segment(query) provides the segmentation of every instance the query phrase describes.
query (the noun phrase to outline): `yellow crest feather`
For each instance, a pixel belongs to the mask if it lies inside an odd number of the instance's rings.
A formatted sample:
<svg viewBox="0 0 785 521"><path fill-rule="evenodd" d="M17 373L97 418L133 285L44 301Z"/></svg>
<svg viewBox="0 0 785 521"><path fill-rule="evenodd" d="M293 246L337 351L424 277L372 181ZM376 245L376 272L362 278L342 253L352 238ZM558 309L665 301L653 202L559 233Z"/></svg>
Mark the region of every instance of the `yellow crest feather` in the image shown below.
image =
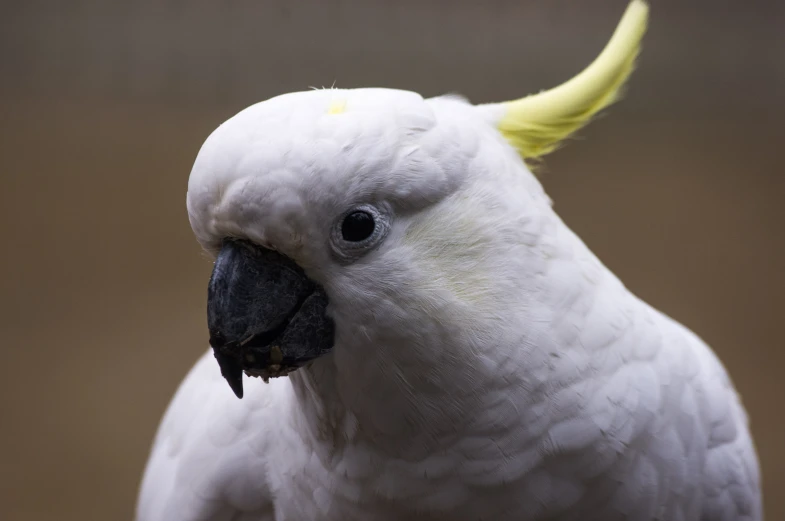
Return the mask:
<svg viewBox="0 0 785 521"><path fill-rule="evenodd" d="M329 105L327 113L332 115L335 114L341 114L345 111L347 103L345 99L338 99L332 101Z"/></svg>
<svg viewBox="0 0 785 521"><path fill-rule="evenodd" d="M502 104L506 110L497 127L509 142L516 148L524 159L539 157L555 150L561 141L588 123L595 114L618 99L621 89L633 70L640 47L641 40L646 30L648 15L648 4L643 0L632 0L626 10L609 42L599 56L583 71L565 83L547 91Z"/></svg>

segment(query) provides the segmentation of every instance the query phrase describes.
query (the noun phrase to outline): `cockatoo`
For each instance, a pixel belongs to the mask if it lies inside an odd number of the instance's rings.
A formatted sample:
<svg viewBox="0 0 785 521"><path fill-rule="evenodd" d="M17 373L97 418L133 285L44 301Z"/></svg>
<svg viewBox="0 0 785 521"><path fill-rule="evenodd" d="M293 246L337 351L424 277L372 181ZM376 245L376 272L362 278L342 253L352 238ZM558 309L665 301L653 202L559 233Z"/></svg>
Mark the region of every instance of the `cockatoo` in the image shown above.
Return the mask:
<svg viewBox="0 0 785 521"><path fill-rule="evenodd" d="M319 90L286 94L246 108L214 131L201 148L188 181L187 210L196 239L215 257L207 301L210 348L190 372L168 408L152 448L137 507L137 521L343 521L358 520L761 521L762 513L758 463L743 405L719 359L697 335L633 295L559 218L527 161L545 155L615 99L634 66L649 11L645 1L632 0L607 47L587 69L560 87L512 102L476 105L454 96L425 99L416 93L387 89Z"/></svg>

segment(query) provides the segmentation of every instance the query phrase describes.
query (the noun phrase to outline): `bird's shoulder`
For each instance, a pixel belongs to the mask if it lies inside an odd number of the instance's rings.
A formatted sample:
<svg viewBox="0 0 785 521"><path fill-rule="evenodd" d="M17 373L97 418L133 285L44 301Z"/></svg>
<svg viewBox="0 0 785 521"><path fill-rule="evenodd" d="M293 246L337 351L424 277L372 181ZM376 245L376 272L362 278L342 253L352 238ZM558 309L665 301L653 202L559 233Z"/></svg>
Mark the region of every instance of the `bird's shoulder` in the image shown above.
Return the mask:
<svg viewBox="0 0 785 521"><path fill-rule="evenodd" d="M223 379L211 352L207 352L198 360L180 386L169 405L156 435L143 478L137 508L136 521L263 521L274 518L269 489L265 455L271 438L268 419L274 416L280 401L288 398L281 382L271 381L271 385L249 385L245 399L237 399Z"/></svg>

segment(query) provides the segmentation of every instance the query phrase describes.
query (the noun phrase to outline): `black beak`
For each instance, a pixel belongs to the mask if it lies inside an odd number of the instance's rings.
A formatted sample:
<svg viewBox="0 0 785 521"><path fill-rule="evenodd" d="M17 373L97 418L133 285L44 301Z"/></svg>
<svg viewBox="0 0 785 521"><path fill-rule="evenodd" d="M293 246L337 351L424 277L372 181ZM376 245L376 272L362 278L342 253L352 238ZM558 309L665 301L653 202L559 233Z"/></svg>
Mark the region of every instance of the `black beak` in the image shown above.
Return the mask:
<svg viewBox="0 0 785 521"><path fill-rule="evenodd" d="M216 260L208 288L208 325L211 345L224 377L239 399L243 396L242 372L266 379L285 375L317 357L330 351L334 340L334 324L326 314L327 298L322 288L306 277L302 269L290 259L278 253L246 241L225 240Z"/></svg>

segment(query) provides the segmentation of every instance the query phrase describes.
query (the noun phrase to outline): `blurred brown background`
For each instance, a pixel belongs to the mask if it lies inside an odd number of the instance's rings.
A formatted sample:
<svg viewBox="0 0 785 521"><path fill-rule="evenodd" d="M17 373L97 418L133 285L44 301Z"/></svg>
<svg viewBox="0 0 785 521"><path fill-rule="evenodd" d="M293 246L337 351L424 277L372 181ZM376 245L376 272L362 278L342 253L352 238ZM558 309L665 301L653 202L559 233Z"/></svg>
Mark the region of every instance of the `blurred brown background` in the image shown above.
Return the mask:
<svg viewBox="0 0 785 521"><path fill-rule="evenodd" d="M336 83L338 87L383 86L416 90L428 96L456 90L476 102L506 100L558 84L590 62L608 40L627 0L405 1L212 1L4 0L0 5L0 205L2 233L0 333L4 346L0 375L1 428L0 519L11 521L131 519L139 479L157 423L181 378L206 347L205 298L210 265L192 237L185 212L186 183L192 162L204 139L218 124L248 104L283 92ZM785 177L782 165L785 130L785 2L653 0L653 18L640 65L624 101L582 133L582 137L548 159L544 181L563 217L636 293L690 326L712 344L730 370L748 406L762 462L769 520L785 520L785 385L781 375L785 357Z"/></svg>

